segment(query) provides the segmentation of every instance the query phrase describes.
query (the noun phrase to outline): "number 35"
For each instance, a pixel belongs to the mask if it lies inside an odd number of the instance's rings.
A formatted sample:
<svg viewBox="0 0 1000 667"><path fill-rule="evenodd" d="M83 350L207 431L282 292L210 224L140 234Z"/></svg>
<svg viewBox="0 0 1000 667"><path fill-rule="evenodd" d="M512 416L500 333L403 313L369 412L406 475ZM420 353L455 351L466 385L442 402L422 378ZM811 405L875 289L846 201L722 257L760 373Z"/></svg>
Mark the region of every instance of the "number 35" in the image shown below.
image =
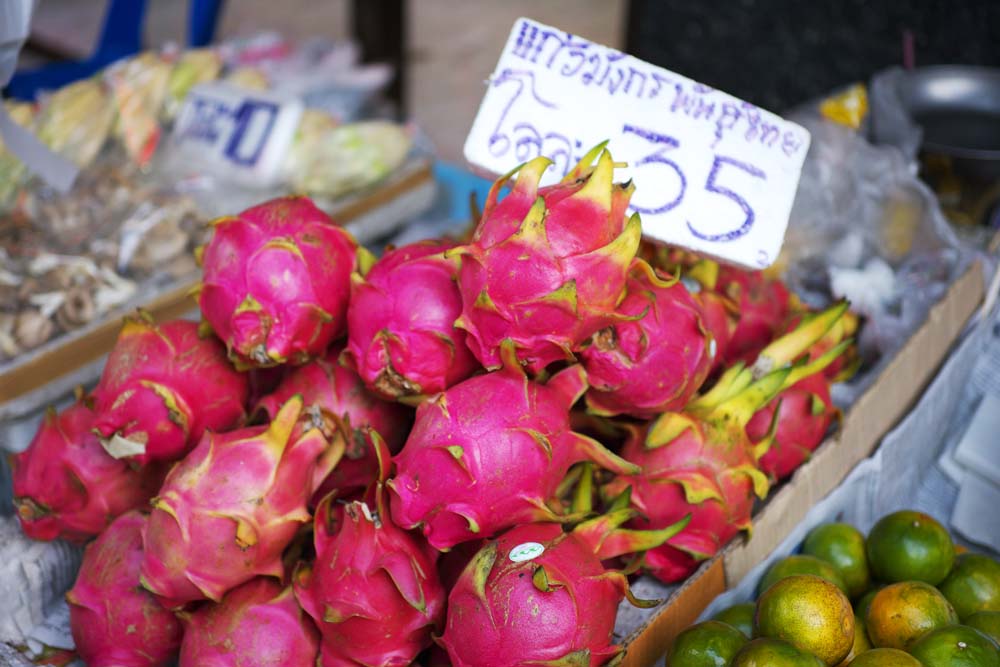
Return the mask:
<svg viewBox="0 0 1000 667"><path fill-rule="evenodd" d="M689 231L697 238L712 242L726 242L735 240L747 234L753 226L755 219L755 212L748 202L735 191L719 182L720 175L724 167L729 166L740 170L756 178L766 180L766 175L762 170L754 166L727 156L716 155L704 186L706 191L725 197L733 202L743 212L743 222L736 228L729 231L713 234L702 232L689 221L685 221ZM679 179L679 192L673 200L661 206L644 208L632 207L639 212L647 214L664 214L679 205L685 194L687 182L683 172L676 162L667 159L662 153L679 146L679 142L672 137L626 124L622 132L634 134L648 142L658 146L656 151L638 160L635 164L637 168L647 164L658 164L668 167L674 171Z"/></svg>

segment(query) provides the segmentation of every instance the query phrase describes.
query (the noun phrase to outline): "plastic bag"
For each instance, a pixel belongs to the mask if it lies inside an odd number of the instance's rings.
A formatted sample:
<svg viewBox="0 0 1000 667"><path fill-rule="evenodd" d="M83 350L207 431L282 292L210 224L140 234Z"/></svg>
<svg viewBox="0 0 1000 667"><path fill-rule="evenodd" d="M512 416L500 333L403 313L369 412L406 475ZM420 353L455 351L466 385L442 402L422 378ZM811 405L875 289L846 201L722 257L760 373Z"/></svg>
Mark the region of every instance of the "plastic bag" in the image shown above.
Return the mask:
<svg viewBox="0 0 1000 667"><path fill-rule="evenodd" d="M411 147L410 135L405 128L397 124L383 121L370 121L350 124L332 128L309 123L301 124L286 163L292 188L314 196L336 198L374 184L401 167Z"/></svg>
<svg viewBox="0 0 1000 667"><path fill-rule="evenodd" d="M917 177L913 155L907 155L894 145L872 145L860 132L823 118L816 103L794 112L791 118L809 129L812 139L793 208L782 254L787 254L785 281L809 304L818 308L842 296L852 300L852 308L865 316L858 343L865 366L850 383L834 386L834 397L841 406L850 404L924 320L930 307L942 296L949 285L981 254L958 238L942 213L936 197Z"/></svg>

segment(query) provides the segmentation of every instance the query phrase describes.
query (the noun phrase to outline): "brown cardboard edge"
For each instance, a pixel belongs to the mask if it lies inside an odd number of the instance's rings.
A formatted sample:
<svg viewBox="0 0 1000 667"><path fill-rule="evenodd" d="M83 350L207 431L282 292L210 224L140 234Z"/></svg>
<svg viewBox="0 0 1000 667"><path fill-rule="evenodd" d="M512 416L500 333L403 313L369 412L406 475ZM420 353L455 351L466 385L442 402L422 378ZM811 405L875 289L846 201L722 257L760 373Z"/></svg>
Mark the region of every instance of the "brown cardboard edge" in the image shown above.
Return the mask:
<svg viewBox="0 0 1000 667"><path fill-rule="evenodd" d="M723 558L719 555L705 563L674 592L649 621L632 633L624 642L625 654L619 667L647 667L663 656L679 632L694 622L706 606L716 597L725 591L725 576Z"/></svg>
<svg viewBox="0 0 1000 667"><path fill-rule="evenodd" d="M735 586L758 563L768 556L802 520L810 509L838 485L855 466L874 451L882 438L909 410L945 359L948 352L984 297L983 271L977 261L954 282L942 299L930 309L927 319L910 338L879 377L849 409L837 434L827 440L787 483L774 494L754 519L753 536L736 539L723 551L727 589Z"/></svg>
<svg viewBox="0 0 1000 667"><path fill-rule="evenodd" d="M14 400L40 388L51 381L76 370L99 358L113 347L121 325L121 317L111 317L92 330L71 342L56 347L0 375L0 404ZM382 206L403 194L433 179L432 162L425 160L406 175L344 205L331 207L330 215L341 223L348 222ZM191 282L179 285L157 296L143 307L158 321L178 318L197 306L188 295L196 283Z"/></svg>

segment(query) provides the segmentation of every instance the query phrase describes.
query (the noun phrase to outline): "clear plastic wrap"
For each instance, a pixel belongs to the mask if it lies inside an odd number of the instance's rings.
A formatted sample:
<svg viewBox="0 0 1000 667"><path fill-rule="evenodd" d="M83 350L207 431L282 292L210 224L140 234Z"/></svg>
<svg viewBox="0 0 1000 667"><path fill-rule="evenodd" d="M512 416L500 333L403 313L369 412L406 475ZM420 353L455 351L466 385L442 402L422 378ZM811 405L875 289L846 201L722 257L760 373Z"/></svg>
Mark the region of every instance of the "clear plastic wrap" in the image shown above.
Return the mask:
<svg viewBox="0 0 1000 667"><path fill-rule="evenodd" d="M864 317L859 343L864 366L851 382L834 386L834 398L842 406L850 404L878 374L882 364L887 362L923 321L929 309L974 259L981 258L991 274L993 262L958 237L943 215L934 193L917 177L913 155L907 155L894 145L874 145L852 128L824 119L813 104L793 114L792 119L810 129L812 144L805 163L782 252L784 279L805 301L818 308L842 296L852 300L852 308Z"/></svg>

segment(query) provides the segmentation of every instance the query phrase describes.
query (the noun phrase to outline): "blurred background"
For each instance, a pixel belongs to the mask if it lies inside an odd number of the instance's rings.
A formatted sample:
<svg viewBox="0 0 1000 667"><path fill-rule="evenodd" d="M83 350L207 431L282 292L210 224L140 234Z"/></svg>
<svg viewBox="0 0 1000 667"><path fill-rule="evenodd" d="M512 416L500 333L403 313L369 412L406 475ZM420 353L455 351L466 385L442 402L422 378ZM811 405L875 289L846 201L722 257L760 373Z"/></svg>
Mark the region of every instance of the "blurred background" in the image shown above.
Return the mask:
<svg viewBox="0 0 1000 667"><path fill-rule="evenodd" d="M442 159L461 160L461 147L484 90L478 83L490 74L514 20L523 15L622 50L778 112L852 81L867 81L872 73L888 66L945 63L1000 65L1000 2L988 0L897 2L889 0L847 0L811 2L792 0L715 0L699 2L680 0L508 0L504 2L435 0L285 0L231 0L206 3L219 6L211 41L223 41L270 29L295 42L319 35L337 40L356 39L362 43L366 60L386 60L398 68L397 81L388 89L400 113L417 121L428 134ZM41 0L36 9L31 42L21 61L27 67L59 59L83 59L93 52L100 37L109 1ZM189 9L201 0L148 0L142 35L143 47L157 47L169 41L184 43Z"/></svg>

